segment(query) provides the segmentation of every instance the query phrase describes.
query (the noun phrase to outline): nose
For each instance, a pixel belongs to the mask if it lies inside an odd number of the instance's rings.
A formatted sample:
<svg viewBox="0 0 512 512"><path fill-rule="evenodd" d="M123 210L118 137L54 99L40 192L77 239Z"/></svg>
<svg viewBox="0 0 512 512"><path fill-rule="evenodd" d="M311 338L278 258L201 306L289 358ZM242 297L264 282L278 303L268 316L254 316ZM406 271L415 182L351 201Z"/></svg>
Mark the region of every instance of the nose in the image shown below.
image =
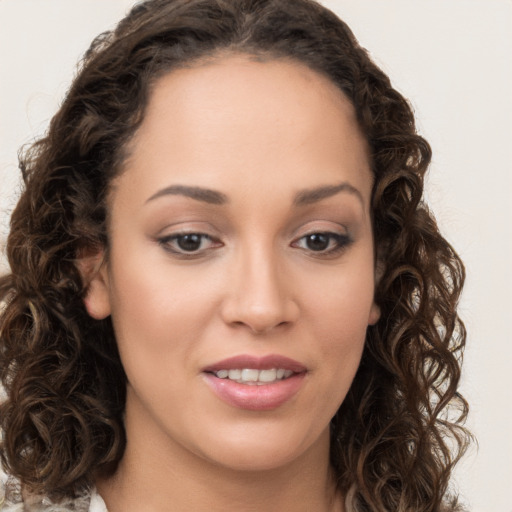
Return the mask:
<svg viewBox="0 0 512 512"><path fill-rule="evenodd" d="M299 318L299 307L292 294L293 280L284 270L270 250L266 251L260 250L249 250L239 257L229 274L229 286L222 307L223 321L232 326L245 327L255 334L262 334L267 333L280 326L291 325Z"/></svg>

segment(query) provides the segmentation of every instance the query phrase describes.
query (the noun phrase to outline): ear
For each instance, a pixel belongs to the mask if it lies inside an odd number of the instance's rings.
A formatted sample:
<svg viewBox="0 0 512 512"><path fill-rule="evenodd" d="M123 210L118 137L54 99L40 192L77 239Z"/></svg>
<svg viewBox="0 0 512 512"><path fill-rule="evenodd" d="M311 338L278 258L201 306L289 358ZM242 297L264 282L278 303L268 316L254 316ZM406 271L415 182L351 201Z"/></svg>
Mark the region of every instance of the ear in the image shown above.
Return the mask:
<svg viewBox="0 0 512 512"><path fill-rule="evenodd" d="M384 249L381 247L377 249L375 269L375 275L374 279L375 283L374 287L376 291L376 289L385 271L384 257L383 256ZM380 306L378 306L374 298L369 314L368 325L375 325L381 317L381 311Z"/></svg>
<svg viewBox="0 0 512 512"><path fill-rule="evenodd" d="M111 314L109 278L107 265L105 259L104 250L94 255L81 258L78 262L79 269L86 287L86 294L84 298L84 305L89 315L96 320L101 320L107 317Z"/></svg>
<svg viewBox="0 0 512 512"><path fill-rule="evenodd" d="M380 319L381 313L380 307L374 302L373 301L370 311L368 321L368 325L372 325L376 324L379 319Z"/></svg>

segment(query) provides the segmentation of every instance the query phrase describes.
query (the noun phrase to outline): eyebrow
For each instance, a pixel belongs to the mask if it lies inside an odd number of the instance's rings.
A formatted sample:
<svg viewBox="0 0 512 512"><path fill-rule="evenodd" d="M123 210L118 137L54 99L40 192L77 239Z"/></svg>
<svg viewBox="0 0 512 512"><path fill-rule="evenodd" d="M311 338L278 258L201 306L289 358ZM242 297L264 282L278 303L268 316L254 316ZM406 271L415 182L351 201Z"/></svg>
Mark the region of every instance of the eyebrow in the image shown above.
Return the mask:
<svg viewBox="0 0 512 512"><path fill-rule="evenodd" d="M146 203L161 197L168 195L180 195L211 204L218 205L222 205L228 203L228 198L224 193L210 189L196 186L177 185L173 185L158 191L147 199ZM300 191L296 193L293 202L294 206L304 206L315 203L333 196L341 192L347 192L356 196L364 207L364 201L362 195L359 190L347 182L336 185L326 185Z"/></svg>
<svg viewBox="0 0 512 512"><path fill-rule="evenodd" d="M322 200L333 196L341 192L347 192L356 196L364 207L364 200L360 191L349 183L348 182L344 182L337 185L326 185L300 191L296 194L293 202L295 206L303 206L315 203Z"/></svg>
<svg viewBox="0 0 512 512"><path fill-rule="evenodd" d="M168 195L180 195L211 204L218 205L222 205L228 203L228 197L221 192L210 189L196 186L173 185L160 190L147 199L146 203L161 197Z"/></svg>

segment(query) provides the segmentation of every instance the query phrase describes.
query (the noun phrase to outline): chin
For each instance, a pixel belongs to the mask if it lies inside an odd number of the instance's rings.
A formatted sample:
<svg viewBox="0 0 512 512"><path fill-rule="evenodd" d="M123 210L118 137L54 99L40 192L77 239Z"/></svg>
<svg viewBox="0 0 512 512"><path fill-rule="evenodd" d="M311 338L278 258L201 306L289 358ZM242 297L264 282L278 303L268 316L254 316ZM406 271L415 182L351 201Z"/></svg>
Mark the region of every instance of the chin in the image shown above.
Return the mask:
<svg viewBox="0 0 512 512"><path fill-rule="evenodd" d="M312 437L301 435L297 432L288 431L274 432L270 428L266 431L259 429L252 435L247 432L241 436L231 436L227 439L223 439L218 435L212 442L207 453L203 453L203 456L220 466L236 471L249 472L259 472L279 469L303 459L307 459L312 453L318 453L318 446L323 444L327 455L329 448L329 433L328 429L319 436Z"/></svg>

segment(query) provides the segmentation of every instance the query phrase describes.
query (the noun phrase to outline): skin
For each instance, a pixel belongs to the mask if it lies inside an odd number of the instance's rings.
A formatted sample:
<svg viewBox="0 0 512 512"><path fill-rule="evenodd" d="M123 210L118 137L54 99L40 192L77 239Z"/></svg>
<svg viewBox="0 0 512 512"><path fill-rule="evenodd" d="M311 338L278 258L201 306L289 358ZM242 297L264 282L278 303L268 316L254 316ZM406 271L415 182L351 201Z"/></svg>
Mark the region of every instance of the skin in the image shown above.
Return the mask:
<svg viewBox="0 0 512 512"><path fill-rule="evenodd" d="M376 322L380 313L374 302L374 255L370 208L372 180L366 141L359 130L352 105L328 79L298 63L280 60L257 62L243 55L231 55L165 75L154 87L144 120L128 149L130 155L120 176L114 181L110 198L110 243L108 261L92 279L85 305L93 318L112 316L120 353L128 379L126 414L127 449L114 477L96 482L110 512L138 510L141 502L147 511L210 510L342 511L342 498L336 494L329 466L329 423L345 397L360 362L367 326ZM205 382L204 367L239 354L259 355L278 354L297 360L307 369L298 392L281 406L267 411L248 410L223 402ZM214 204L175 186L200 187L215 191L224 204ZM183 233L203 233L197 250L187 252L180 249ZM308 235L328 232L326 248L319 250Z"/></svg>

